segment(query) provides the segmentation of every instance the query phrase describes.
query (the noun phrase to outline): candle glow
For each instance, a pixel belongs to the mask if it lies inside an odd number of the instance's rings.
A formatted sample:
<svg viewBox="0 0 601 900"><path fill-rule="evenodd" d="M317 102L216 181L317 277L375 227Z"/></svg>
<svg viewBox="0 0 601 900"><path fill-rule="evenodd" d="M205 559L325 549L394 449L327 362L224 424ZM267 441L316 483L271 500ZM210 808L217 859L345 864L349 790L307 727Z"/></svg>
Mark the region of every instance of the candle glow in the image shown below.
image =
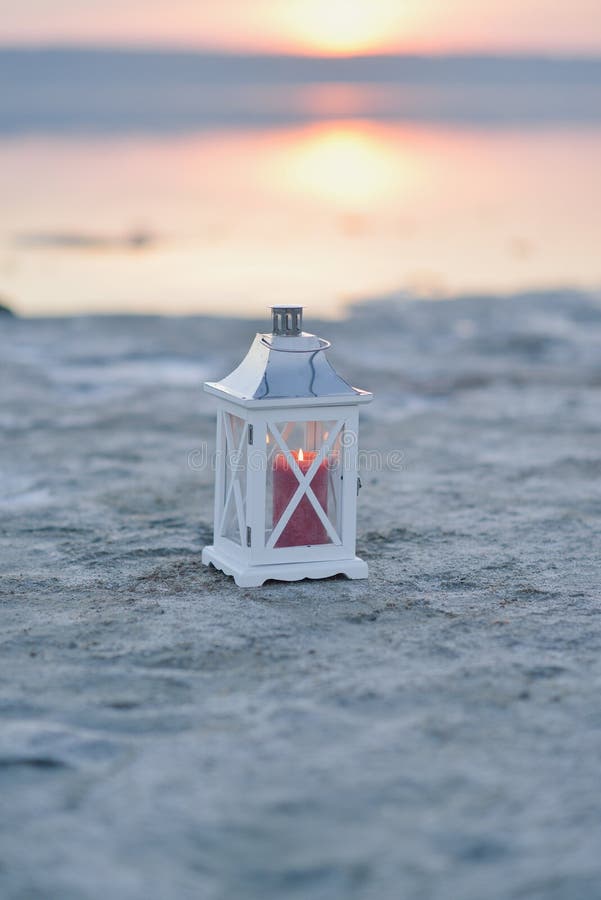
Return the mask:
<svg viewBox="0 0 601 900"><path fill-rule="evenodd" d="M307 496L303 496L290 518L277 542L276 547L312 546L326 544L330 540L322 522ZM298 488L299 482L285 455L281 453L276 455L273 466L274 483L273 490L273 526L276 526ZM328 507L328 479L327 460L322 460L311 481L311 487L326 514ZM309 471L317 455L316 451L304 451L301 447L296 451L292 451L292 455L304 476Z"/></svg>

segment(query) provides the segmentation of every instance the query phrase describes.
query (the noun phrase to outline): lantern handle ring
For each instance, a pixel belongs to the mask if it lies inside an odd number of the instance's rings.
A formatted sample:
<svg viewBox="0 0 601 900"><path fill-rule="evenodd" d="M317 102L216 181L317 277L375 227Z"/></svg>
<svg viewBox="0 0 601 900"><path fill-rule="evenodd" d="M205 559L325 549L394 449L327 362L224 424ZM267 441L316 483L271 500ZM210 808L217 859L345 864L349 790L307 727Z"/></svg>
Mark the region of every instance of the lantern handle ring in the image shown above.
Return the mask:
<svg viewBox="0 0 601 900"><path fill-rule="evenodd" d="M318 348L298 349L288 349L284 347L275 347L264 337L262 337L260 342L273 351L291 353L310 353L314 354L321 351L331 348L331 342L322 338L318 338L320 346Z"/></svg>

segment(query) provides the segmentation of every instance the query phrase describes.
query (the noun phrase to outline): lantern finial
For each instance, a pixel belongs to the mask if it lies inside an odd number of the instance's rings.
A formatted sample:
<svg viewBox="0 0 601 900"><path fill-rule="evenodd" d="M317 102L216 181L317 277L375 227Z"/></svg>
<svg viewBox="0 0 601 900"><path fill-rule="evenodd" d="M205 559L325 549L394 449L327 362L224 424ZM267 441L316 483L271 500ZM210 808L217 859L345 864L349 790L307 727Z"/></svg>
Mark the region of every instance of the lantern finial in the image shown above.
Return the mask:
<svg viewBox="0 0 601 900"><path fill-rule="evenodd" d="M299 336L302 332L302 322L303 306L272 306L272 330L274 335L287 336Z"/></svg>

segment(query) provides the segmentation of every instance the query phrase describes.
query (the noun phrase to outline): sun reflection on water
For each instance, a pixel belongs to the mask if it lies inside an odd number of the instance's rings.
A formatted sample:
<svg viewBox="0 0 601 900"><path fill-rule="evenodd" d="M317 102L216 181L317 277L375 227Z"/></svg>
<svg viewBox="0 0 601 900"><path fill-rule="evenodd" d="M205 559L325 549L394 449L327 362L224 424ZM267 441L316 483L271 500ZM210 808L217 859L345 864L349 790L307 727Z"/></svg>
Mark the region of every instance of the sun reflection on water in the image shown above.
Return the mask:
<svg viewBox="0 0 601 900"><path fill-rule="evenodd" d="M379 129L355 123L322 124L309 129L296 140L293 146L289 147L284 160L283 173L289 189L298 192L307 192L315 197L351 208L365 206L388 193L393 186L397 190L404 177L403 161Z"/></svg>
<svg viewBox="0 0 601 900"><path fill-rule="evenodd" d="M21 313L49 313L78 311L257 312L285 297L290 303L307 303L322 314L340 312L346 300L405 288L439 296L462 291L501 291L560 284L598 284L601 278L598 248L601 203L598 174L599 130L483 130L342 119L276 129L215 131L173 136L30 137L26 140L0 139L0 293ZM140 247L116 238L142 229L154 239Z"/></svg>

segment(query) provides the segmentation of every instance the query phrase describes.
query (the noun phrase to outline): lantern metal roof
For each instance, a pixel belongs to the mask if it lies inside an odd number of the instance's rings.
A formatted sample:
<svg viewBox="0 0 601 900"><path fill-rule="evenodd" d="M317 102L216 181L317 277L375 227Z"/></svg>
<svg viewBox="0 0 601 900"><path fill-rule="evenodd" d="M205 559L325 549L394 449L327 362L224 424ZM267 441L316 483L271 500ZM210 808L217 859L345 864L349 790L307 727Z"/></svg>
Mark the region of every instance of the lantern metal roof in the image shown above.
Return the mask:
<svg viewBox="0 0 601 900"><path fill-rule="evenodd" d="M353 404L371 401L373 394L353 387L336 372L327 359L325 351L331 346L330 342L302 330L302 306L273 306L272 311L273 324L272 333L258 333L244 359L233 372L218 382L205 382L204 389L209 392L242 406L323 405Z"/></svg>

